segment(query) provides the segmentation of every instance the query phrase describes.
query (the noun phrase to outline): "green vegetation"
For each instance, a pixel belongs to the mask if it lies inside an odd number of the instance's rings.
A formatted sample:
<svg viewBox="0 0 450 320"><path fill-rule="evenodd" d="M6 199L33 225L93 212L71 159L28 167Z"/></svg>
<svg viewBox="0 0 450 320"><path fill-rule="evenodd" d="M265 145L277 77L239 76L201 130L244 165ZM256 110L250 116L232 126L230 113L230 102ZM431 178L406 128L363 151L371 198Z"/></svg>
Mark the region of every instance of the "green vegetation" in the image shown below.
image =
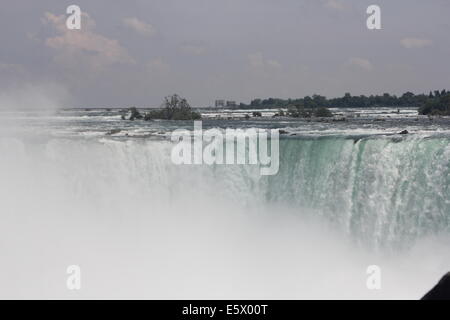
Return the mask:
<svg viewBox="0 0 450 320"><path fill-rule="evenodd" d="M245 104L241 103L237 108L244 109L270 109L289 108L291 116L307 117L313 115L315 110L319 108L359 108L382 107L416 107L423 111L423 114L428 114L434 111L438 114L446 114L448 107L446 97L450 92L445 90L439 91L437 90L428 94L415 94L411 92L406 92L400 96L392 95L388 93L381 95L376 95L364 96L366 95L353 96L348 92L342 97L329 99L320 95L307 96L297 99L279 99L273 98L252 100L250 104ZM320 115L324 111L320 111Z"/></svg>
<svg viewBox="0 0 450 320"><path fill-rule="evenodd" d="M328 109L324 107L321 107L314 110L314 116L317 117L331 117L333 116L332 112Z"/></svg>
<svg viewBox="0 0 450 320"><path fill-rule="evenodd" d="M255 99L248 105L242 103L236 108L247 109L252 109L257 108L261 109L276 108L280 110L275 116L285 116L281 108L287 108L287 116L294 117L308 118L315 117L332 117L333 115L329 108L358 108L381 107L417 107L421 115L450 115L450 91L443 90L439 91L437 90L426 95L422 94L416 95L410 92L405 93L399 97L386 93L382 95L361 96L351 96L350 92L339 98L326 99L328 98L318 95L308 96L298 99L277 99L273 98L263 99ZM143 115L134 107L129 109L129 120L138 120L143 119L147 121L156 119L173 120L194 120L201 119L201 114L193 110L186 99L174 94L174 95L166 97L160 109L152 110ZM258 111L253 111L252 117L260 117L263 115ZM249 119L251 115L246 115L245 118ZM126 119L125 115L122 115L122 119Z"/></svg>
<svg viewBox="0 0 450 320"><path fill-rule="evenodd" d="M450 116L450 92L445 92L445 90L440 93L436 92L432 97L430 93L429 98L425 104L419 108L419 113L423 115L443 115Z"/></svg>
<svg viewBox="0 0 450 320"><path fill-rule="evenodd" d="M197 120L201 118L201 114L197 112L193 111L186 99L182 98L175 94L174 95L166 97L160 109L148 111L144 116L138 111L136 107L129 108L130 115L129 120L138 120L143 119L146 121L150 121L155 119L170 120ZM125 115L122 115L122 119L126 119Z"/></svg>
<svg viewBox="0 0 450 320"><path fill-rule="evenodd" d="M197 112L193 111L186 99L180 97L176 94L166 97L163 103L161 110L153 110L144 115L144 120L162 119L167 120L197 120L201 118L201 114Z"/></svg>
<svg viewBox="0 0 450 320"><path fill-rule="evenodd" d="M417 107L420 114L429 115L450 115L450 91L443 90L441 91L437 90L428 94L415 94L411 92L407 92L400 96L392 95L385 93L383 95L357 96L353 96L347 92L343 97L327 99L326 97L319 95L307 96L297 99L278 99L274 98L262 99L253 99L249 105L241 103L237 108L244 109L255 109L253 108L264 109L287 108L289 117L301 117L308 118L313 116L318 117L329 117L333 115L327 108L359 108L382 107Z"/></svg>

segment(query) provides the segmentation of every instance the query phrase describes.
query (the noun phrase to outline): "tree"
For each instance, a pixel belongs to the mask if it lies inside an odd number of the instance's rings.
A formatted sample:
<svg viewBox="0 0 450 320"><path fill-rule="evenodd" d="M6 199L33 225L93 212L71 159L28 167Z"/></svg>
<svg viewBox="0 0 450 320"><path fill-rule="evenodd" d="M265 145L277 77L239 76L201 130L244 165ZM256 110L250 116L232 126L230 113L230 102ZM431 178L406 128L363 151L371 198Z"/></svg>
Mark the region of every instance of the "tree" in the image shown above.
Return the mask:
<svg viewBox="0 0 450 320"><path fill-rule="evenodd" d="M315 106L320 107L326 107L327 105L327 101L326 97L315 94L313 96L313 100L315 104Z"/></svg>
<svg viewBox="0 0 450 320"><path fill-rule="evenodd" d="M182 98L176 94L172 95L165 98L160 110L153 110L149 112L145 115L144 120L162 119L169 120L196 120L201 118L200 113L193 111L186 99Z"/></svg>
<svg viewBox="0 0 450 320"><path fill-rule="evenodd" d="M446 93L445 95L441 95L432 99L429 99L425 101L419 109L419 113L423 115L450 115L450 93Z"/></svg>
<svg viewBox="0 0 450 320"><path fill-rule="evenodd" d="M345 93L343 97L328 99L327 98L316 94L312 96L305 96L304 98L292 99L286 99L270 98L262 100L260 99L253 99L250 105L241 104L241 109L246 109L259 108L264 109L269 108L273 109L288 108L288 115L294 117L308 117L314 114L314 110L322 107L329 108L357 108L380 107L391 107L395 108L404 107L415 107L419 108L425 112L432 109L442 113L446 108L442 106L437 107L436 103L439 104L443 103L440 99L450 94L446 89L432 91L428 94L420 94L416 95L411 92L407 92L402 95L398 96L387 93L380 95L376 95L364 96L366 95L353 96L349 93Z"/></svg>
<svg viewBox="0 0 450 320"><path fill-rule="evenodd" d="M261 99L255 99L251 101L251 106L254 107L259 107L261 103Z"/></svg>

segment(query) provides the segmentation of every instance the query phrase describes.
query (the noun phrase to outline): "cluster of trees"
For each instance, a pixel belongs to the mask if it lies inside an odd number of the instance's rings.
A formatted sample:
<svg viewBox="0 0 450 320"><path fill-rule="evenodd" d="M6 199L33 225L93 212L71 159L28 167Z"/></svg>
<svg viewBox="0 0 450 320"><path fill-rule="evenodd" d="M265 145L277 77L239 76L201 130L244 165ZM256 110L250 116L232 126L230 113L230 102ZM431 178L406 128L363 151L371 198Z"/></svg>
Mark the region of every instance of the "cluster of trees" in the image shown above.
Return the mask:
<svg viewBox="0 0 450 320"><path fill-rule="evenodd" d="M424 112L431 109L440 111L443 108L441 104L445 104L445 97L450 94L450 91L444 90L440 91L437 90L428 94L415 94L411 92L407 92L400 96L392 95L386 93L382 95L373 95L367 96L363 95L357 96L353 96L348 92L342 97L329 99L320 95L307 96L299 99L278 99L274 98L262 99L253 99L250 104L240 104L238 108L247 109L259 108L262 109L284 108L309 109L313 110L319 108L342 108L340 107L351 108L382 107L411 107L424 108ZM426 104L430 107L425 108Z"/></svg>
<svg viewBox="0 0 450 320"><path fill-rule="evenodd" d="M201 114L195 111L193 111L186 99L182 98L176 94L171 96L165 97L164 101L160 109L151 110L143 115L134 107L130 109L130 115L129 120L144 119L142 120L148 121L156 119L169 120L197 120L201 118ZM125 114L121 118L126 119Z"/></svg>
<svg viewBox="0 0 450 320"><path fill-rule="evenodd" d="M423 115L450 115L450 91L444 91L439 94L435 92L434 96L429 98L426 103L419 108L419 113Z"/></svg>
<svg viewBox="0 0 450 320"><path fill-rule="evenodd" d="M318 95L308 96L298 99L277 99L273 98L263 99L253 99L249 105L241 103L238 108L247 109L253 109L257 108L261 109L288 108L287 116L296 117L331 117L333 115L328 108L332 107L337 108L343 107L347 108L384 107L415 107L419 108L419 113L425 115L450 115L450 91L444 90L440 91L437 90L428 94L422 94L416 95L411 92L407 92L400 96L392 95L386 93L382 95L361 96L352 96L347 92L343 97L328 99L326 97ZM129 120L143 119L147 121L155 119L174 120L194 120L201 119L201 114L193 110L186 99L175 94L165 98L161 108L142 114L134 107L129 109ZM261 113L257 111L253 113L253 117L260 117ZM284 116L284 112L280 110L277 116ZM126 119L125 114L121 118Z"/></svg>

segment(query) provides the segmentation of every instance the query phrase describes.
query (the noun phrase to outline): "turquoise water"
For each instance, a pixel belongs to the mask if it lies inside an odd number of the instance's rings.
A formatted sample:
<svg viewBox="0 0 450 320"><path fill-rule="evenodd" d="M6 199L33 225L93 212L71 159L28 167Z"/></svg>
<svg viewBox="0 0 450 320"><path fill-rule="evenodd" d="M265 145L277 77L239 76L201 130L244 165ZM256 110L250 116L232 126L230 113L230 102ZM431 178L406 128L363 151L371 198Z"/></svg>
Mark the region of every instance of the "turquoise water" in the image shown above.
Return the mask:
<svg viewBox="0 0 450 320"><path fill-rule="evenodd" d="M259 165L176 165L172 163L170 133L177 128L192 129L193 122L123 122L116 112L92 111L61 111L55 114L10 113L1 118L0 157L0 197L1 209L0 240L4 261L1 268L0 279L7 290L0 292L3 297L69 297L60 280L66 266L77 263L89 277L80 296L90 298L350 298L419 298L449 268L450 262L450 140L448 118L434 119L408 114L403 118L390 118L380 121L372 116L352 119L345 122L302 121L267 118L249 121L211 119L203 122L203 128L237 128L284 129L279 144L280 167L276 176L260 176ZM383 292L370 292L365 287L366 267L373 264L380 265L384 274ZM411 133L405 135L396 134L405 128Z"/></svg>

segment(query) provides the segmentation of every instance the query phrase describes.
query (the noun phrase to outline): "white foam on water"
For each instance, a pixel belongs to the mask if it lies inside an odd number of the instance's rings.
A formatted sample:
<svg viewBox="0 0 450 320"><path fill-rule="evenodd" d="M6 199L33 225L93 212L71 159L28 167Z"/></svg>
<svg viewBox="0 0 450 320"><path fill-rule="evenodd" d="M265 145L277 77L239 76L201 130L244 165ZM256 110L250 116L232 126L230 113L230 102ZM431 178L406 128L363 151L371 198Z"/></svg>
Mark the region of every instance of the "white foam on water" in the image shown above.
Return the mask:
<svg viewBox="0 0 450 320"><path fill-rule="evenodd" d="M438 184L419 189L415 182L404 190L447 190L449 186L438 177L448 171L449 147L442 141L428 145L421 140L409 140L395 144L383 141L367 141L365 152L374 151L361 160L361 145L350 140L325 141L323 146L309 142L290 141L283 147L280 177L261 178L255 166L176 166L170 163L171 144L165 141L94 139L57 139L39 140L20 137L0 139L0 197L2 262L0 266L0 298L214 298L289 299L299 298L416 299L426 293L450 266L449 237L444 227L435 229L433 224L410 224L422 216L413 216L411 221L395 225L388 214L408 215L403 202L393 207L386 198L394 181L403 181L399 174L408 172L414 176L421 156L428 153L434 160L435 175L425 169L422 183ZM79 292L66 289L66 267L75 264L82 269L82 287ZM368 291L366 267L375 264L382 269L382 290ZM437 206L426 221L449 225L449 217ZM327 161L315 162L323 167L306 171L314 153L321 150ZM353 175L343 165L356 160L367 170ZM448 196L443 193L435 199L440 206L448 206ZM347 153L340 155L330 146L339 142ZM346 192L356 183L360 183L358 196ZM418 153L406 163L399 163L409 151ZM327 185L343 186L341 193L332 187L325 189ZM315 207L301 202L309 196ZM361 210L350 211L357 200ZM332 177L333 168L341 176ZM410 193L405 193L401 199L407 200ZM322 194L313 191L320 186ZM398 242L406 245L398 249Z"/></svg>

